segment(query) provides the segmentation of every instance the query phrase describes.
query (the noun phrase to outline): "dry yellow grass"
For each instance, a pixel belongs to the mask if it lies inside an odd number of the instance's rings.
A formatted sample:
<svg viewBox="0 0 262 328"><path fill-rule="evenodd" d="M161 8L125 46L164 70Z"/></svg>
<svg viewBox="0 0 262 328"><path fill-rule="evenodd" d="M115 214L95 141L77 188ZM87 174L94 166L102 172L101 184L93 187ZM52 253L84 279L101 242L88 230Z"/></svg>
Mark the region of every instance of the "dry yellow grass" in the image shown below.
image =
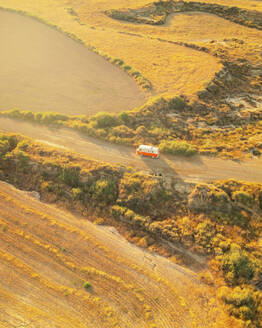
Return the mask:
<svg viewBox="0 0 262 328"><path fill-rule="evenodd" d="M96 47L99 52L107 54L114 58L120 58L127 64L138 70L152 83L154 91L153 93L159 95L161 94L174 96L182 93L191 96L204 87L213 77L215 73L220 70L221 66L215 58L205 53L153 39L152 38L158 37L158 29L156 28L141 26L115 21L105 15L103 11L113 8L130 7L132 2L126 1L122 2L118 1L107 3L100 1L58 1L42 0L37 2L22 0L13 0L9 1L8 6L4 0L0 0L0 6L23 11L47 21L48 23L56 25L65 31L74 34L86 43ZM79 17L70 14L70 7L77 13ZM174 39L168 35L164 34L164 39ZM134 31L137 35L126 34ZM140 2L139 6L146 4L146 2Z"/></svg>
<svg viewBox="0 0 262 328"><path fill-rule="evenodd" d="M151 81L156 94L174 95L185 94L190 96L205 86L205 84L213 78L215 72L219 70L221 66L217 62L214 58L209 55L202 53L198 51L179 46L150 39L141 38L136 36L128 36L112 31L110 33L110 39L105 39L108 32L98 31L91 34L98 36L90 42L104 52L109 53L114 57L118 57L135 67L148 79ZM121 45L119 48L117 45Z"/></svg>
<svg viewBox="0 0 262 328"><path fill-rule="evenodd" d="M216 59L207 54L187 48L156 40L158 38L170 41L190 42L200 44L206 44L213 40L219 43L219 47L228 47L222 40L235 38L243 40L255 49L260 47L262 43L262 32L239 25L210 14L200 13L190 13L170 15L167 22L164 26L155 26L135 24L111 19L104 14L105 10L123 8L137 8L146 5L149 1L132 2L128 0L122 1L117 0L106 2L100 0L82 1L59 1L41 0L37 2L22 0L10 0L7 5L5 0L0 0L0 6L25 11L61 28L65 31L73 33L86 43L96 47L98 51L114 58L119 58L129 65L141 72L153 84L154 94L174 96L182 93L191 96L204 87L213 77L215 72L220 70L221 66ZM256 1L237 1L231 2L221 0L217 3L230 6L235 5L248 9L262 10L262 5ZM243 53L242 47L238 55Z"/></svg>

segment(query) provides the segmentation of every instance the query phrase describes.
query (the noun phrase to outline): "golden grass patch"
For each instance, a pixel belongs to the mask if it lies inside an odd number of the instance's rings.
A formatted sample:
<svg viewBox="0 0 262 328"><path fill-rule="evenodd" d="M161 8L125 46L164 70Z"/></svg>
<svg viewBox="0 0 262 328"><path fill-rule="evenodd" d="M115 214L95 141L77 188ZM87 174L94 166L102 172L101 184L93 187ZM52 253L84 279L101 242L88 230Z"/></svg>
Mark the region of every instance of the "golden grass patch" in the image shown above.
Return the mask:
<svg viewBox="0 0 262 328"><path fill-rule="evenodd" d="M127 0L125 3L117 1L105 4L104 2L94 1L89 2L55 1L42 0L37 3L30 1L24 1L12 0L6 5L5 1L0 0L0 6L7 7L12 9L24 11L60 28L67 33L72 33L87 44L95 47L100 52L114 58L119 58L132 67L142 73L152 84L154 90L154 94L158 94L174 96L182 93L191 96L204 87L213 77L215 73L220 70L221 66L216 59L205 53L168 43L152 39L155 36L143 26L139 26L137 31L143 32L142 36L126 34L121 32L134 30L132 24L116 22L105 15L104 11L111 8L117 8L125 6L130 7L130 3ZM139 7L144 4L139 3ZM170 39L167 35L166 39Z"/></svg>
<svg viewBox="0 0 262 328"><path fill-rule="evenodd" d="M96 47L106 53L110 53L114 57L118 57L122 59L127 63L141 71L146 78L150 81L156 94L175 95L181 94L192 95L205 86L214 76L215 72L219 71L222 65L218 64L216 59L209 55L201 52L172 44L135 36L128 36L124 34L120 34L114 31L110 31L110 39L105 39L108 32L102 31L96 31L92 33L93 37L91 43Z"/></svg>

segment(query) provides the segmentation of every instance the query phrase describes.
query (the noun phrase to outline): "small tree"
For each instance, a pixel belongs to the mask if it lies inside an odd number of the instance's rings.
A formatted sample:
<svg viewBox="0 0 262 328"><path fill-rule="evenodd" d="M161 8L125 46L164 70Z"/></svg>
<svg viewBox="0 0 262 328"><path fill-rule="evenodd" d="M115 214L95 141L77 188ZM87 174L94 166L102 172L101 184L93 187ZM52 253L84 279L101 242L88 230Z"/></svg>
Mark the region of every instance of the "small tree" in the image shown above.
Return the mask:
<svg viewBox="0 0 262 328"><path fill-rule="evenodd" d="M234 244L232 244L229 253L224 255L222 262L222 269L223 269L226 281L231 284L236 284L242 282L247 282L253 278L255 273L255 269L253 264L246 253L240 249L240 247Z"/></svg>
<svg viewBox="0 0 262 328"><path fill-rule="evenodd" d="M96 200L107 204L113 203L117 198L118 191L117 184L117 183L110 179L100 179L95 182L91 187L91 197Z"/></svg>
<svg viewBox="0 0 262 328"><path fill-rule="evenodd" d="M91 283L87 281L86 281L83 286L86 290L90 289L91 287Z"/></svg>

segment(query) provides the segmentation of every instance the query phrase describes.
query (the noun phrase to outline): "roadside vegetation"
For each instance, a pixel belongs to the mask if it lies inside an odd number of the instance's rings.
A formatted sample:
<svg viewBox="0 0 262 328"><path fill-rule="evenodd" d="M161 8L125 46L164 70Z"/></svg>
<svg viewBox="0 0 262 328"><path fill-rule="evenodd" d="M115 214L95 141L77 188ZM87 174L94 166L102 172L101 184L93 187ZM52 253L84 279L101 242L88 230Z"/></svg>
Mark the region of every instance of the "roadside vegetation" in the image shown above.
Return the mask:
<svg viewBox="0 0 262 328"><path fill-rule="evenodd" d="M222 104L219 112L213 106L202 103L190 104L187 98L180 97L169 100L158 98L135 110L113 114L101 112L91 117L81 116L69 116L57 113L36 113L28 111L14 110L1 112L0 116L12 118L55 127L69 128L77 131L84 135L97 137L115 143L138 146L143 143L147 144L158 145L163 152L188 156L196 154L219 156L225 158L236 159L251 158L261 155L262 147L261 141L262 135L261 113L260 109L254 110L247 115L247 110L242 112L237 111L231 112L228 106Z"/></svg>
<svg viewBox="0 0 262 328"><path fill-rule="evenodd" d="M13 184L22 189L38 191L41 195L41 199L57 203L80 212L89 217L100 218L104 224L109 223L125 227L128 238L139 245L157 251L159 243L168 242L179 245L196 254L206 257L210 273L204 271L200 274L202 281L217 289L217 295L225 304L231 314L246 326L253 327L260 327L261 319L261 255L260 240L262 224L262 185L257 183L246 183L233 180L219 181L212 184L201 184L180 186L181 182L174 181L167 186L165 178L142 174L131 169L96 162L89 159L43 146L28 139L15 135L1 135L0 150L1 158L0 165L1 179ZM166 254L185 264L190 264L190 260L167 249Z"/></svg>

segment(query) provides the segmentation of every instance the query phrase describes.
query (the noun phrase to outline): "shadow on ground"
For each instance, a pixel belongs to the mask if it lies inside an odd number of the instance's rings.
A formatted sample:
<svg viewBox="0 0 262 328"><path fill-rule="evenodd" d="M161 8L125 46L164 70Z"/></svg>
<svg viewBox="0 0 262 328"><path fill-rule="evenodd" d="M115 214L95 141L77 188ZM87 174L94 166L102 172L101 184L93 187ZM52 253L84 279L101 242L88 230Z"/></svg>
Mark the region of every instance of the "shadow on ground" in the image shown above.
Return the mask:
<svg viewBox="0 0 262 328"><path fill-rule="evenodd" d="M171 167L167 160L162 156L157 159L154 159L142 156L141 158L145 165L149 168L153 175L163 177L172 176L175 181L178 182L184 183L184 181L181 177L176 171L173 167Z"/></svg>

